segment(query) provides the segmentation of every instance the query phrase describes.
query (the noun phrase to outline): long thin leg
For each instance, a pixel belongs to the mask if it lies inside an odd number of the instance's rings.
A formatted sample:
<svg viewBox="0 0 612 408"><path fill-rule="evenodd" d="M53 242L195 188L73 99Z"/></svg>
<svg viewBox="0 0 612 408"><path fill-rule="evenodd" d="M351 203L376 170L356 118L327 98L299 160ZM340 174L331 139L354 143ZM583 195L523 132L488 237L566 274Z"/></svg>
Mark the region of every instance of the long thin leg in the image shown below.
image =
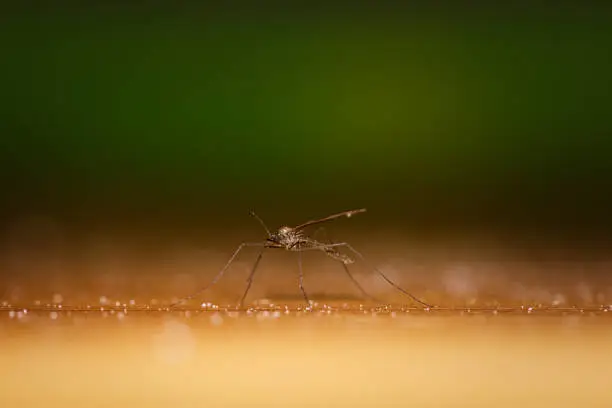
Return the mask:
<svg viewBox="0 0 612 408"><path fill-rule="evenodd" d="M338 261L342 266L348 276L353 283L359 290L364 298L370 299L378 303L382 303L378 299L371 295L363 288L350 271L347 265L343 261ZM317 231L319 230L323 232L325 236L324 241L328 241L332 244L335 244L324 227L320 227ZM316 230L315 233L316 235Z"/></svg>
<svg viewBox="0 0 612 408"><path fill-rule="evenodd" d="M224 274L238 254L244 247L260 247L264 248L266 244L262 243L243 243L239 245L225 265L221 270L210 283L205 286L194 293L179 300L171 305L170 304L170 308L172 308L179 304L192 299L198 296L207 290L218 282Z"/></svg>
<svg viewBox="0 0 612 408"><path fill-rule="evenodd" d="M307 294L304 287L303 282L303 278L302 261L301 252L298 252L298 258L299 278L299 287L302 293L307 305L310 306L310 302Z"/></svg>
<svg viewBox="0 0 612 408"><path fill-rule="evenodd" d="M381 271L377 268L371 265L369 266L376 272L389 284L402 293L406 295L416 302L420 304L429 308L433 307L433 306L421 300L402 288L390 279ZM301 250L323 249L327 247L335 247L344 246L356 255L364 263L368 264L363 255L355 249L348 243L335 243L337 244L332 244L309 247L310 248L299 249Z"/></svg>
<svg viewBox="0 0 612 408"><path fill-rule="evenodd" d="M354 284L360 291L365 298L368 298L378 303L382 303L375 297L369 294L359 283L350 271L348 267L344 262L338 261L343 267L346 273L351 280Z"/></svg>
<svg viewBox="0 0 612 408"><path fill-rule="evenodd" d="M421 300L404 289L398 285L390 279L381 271L377 268L371 265L372 269L378 273L386 282L402 293L410 297L414 301L428 308L432 308L433 306ZM346 247L361 259L365 263L367 264L367 262L362 254L352 247L350 244L346 243Z"/></svg>
<svg viewBox="0 0 612 408"><path fill-rule="evenodd" d="M263 255L263 253L264 249L262 247L262 249L259 253L257 258L253 266L249 276L247 280L247 285L245 290L240 300L239 305L240 310L244 305L244 301L250 289L253 282L253 279L259 263Z"/></svg>

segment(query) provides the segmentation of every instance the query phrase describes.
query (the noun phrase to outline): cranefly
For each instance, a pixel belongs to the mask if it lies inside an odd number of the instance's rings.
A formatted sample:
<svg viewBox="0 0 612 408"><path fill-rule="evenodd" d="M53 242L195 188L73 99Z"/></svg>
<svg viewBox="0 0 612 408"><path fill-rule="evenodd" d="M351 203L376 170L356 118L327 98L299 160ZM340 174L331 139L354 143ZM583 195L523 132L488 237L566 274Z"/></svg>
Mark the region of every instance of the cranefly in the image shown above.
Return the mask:
<svg viewBox="0 0 612 408"><path fill-rule="evenodd" d="M257 219L266 231L268 237L262 242L244 242L239 245L225 265L210 283L188 296L184 297L170 306L172 307L197 297L217 283L221 279L240 252L247 247L255 247L260 249L247 280L247 285L239 303L241 308L252 285L254 277L263 254L266 249L280 249L297 252L299 272L299 287L307 304L310 305L310 301L304 286L302 264L302 251L321 251L331 258L340 263L351 280L365 297L375 300L358 282L349 270L348 265L353 264L356 260L338 250L342 248L347 250L362 262L367 263L363 255L346 242L326 243L318 241L306 235L303 230L307 227L342 217L350 218L354 215L365 212L367 209L357 209L339 213L306 222L294 227L282 226L276 232L272 233L260 217L251 210L250 215ZM376 267L369 266L391 286L414 301L428 308L432 307L395 283Z"/></svg>

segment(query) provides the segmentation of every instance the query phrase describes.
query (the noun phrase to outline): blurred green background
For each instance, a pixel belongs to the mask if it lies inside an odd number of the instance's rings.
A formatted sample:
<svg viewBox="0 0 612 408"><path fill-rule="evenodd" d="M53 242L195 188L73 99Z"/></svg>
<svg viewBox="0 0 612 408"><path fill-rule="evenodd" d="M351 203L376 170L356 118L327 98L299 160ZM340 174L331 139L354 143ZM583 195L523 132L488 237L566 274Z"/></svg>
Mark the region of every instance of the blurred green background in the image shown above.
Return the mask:
<svg viewBox="0 0 612 408"><path fill-rule="evenodd" d="M550 11L542 9L441 11L437 9L335 11L237 11L189 7L173 9L102 7L5 13L1 18L0 115L0 148L3 221L31 214L50 216L76 228L128 228L169 233L236 228L251 223L246 212L253 207L272 224L293 223L354 207L368 207L371 211L359 225L427 233L481 229L548 232L556 236L606 237L611 226L612 142L612 25L609 13L578 6Z"/></svg>

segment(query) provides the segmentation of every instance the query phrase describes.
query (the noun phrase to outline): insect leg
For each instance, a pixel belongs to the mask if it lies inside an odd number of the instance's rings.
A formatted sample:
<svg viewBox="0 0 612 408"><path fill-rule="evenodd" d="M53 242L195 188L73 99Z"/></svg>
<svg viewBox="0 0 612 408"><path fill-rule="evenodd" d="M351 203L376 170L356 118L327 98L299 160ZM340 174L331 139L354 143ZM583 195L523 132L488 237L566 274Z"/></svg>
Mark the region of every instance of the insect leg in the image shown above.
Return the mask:
<svg viewBox="0 0 612 408"><path fill-rule="evenodd" d="M308 306L310 305L310 302L307 294L304 288L303 283L303 279L302 260L301 251L298 251L297 254L298 258L299 278L299 287Z"/></svg>
<svg viewBox="0 0 612 408"><path fill-rule="evenodd" d="M343 267L348 276L354 284L360 291L365 298L368 298L374 301L374 302L381 303L377 298L369 294L359 283L350 271L348 267L345 263L341 262L339 262Z"/></svg>
<svg viewBox="0 0 612 408"><path fill-rule="evenodd" d="M371 295L363 288L350 271L347 265L338 259L338 263L340 263L348 276L353 283L359 290L364 298L372 300L378 303L382 303L378 299ZM314 232L322 231L326 239L324 240L334 244L333 240L329 236L328 232L324 227L320 227Z"/></svg>
<svg viewBox="0 0 612 408"><path fill-rule="evenodd" d="M256 270L261 259L263 254L264 248L262 248L258 255L258 256L253 266L249 276L247 280L247 286L241 298L239 304L239 308L241 309L243 307L244 301L251 287Z"/></svg>
<svg viewBox="0 0 612 408"><path fill-rule="evenodd" d="M390 285L400 292L409 297L414 301L424 306L429 308L433 307L433 306L421 300L404 289L390 279L381 271L377 268L371 265L368 265L376 272ZM334 246L344 246L356 255L360 260L366 264L368 263L363 255L355 249L348 243L339 243L337 244L333 244L327 245L327 247ZM320 247L312 247L308 249L319 249L325 247L325 245Z"/></svg>
<svg viewBox="0 0 612 408"><path fill-rule="evenodd" d="M246 247L260 247L264 248L265 244L263 243L243 243L239 245L225 265L221 270L210 283L200 289L192 294L184 297L171 305L170 304L170 308L172 308L179 304L192 299L198 296L207 290L218 282L242 249Z"/></svg>

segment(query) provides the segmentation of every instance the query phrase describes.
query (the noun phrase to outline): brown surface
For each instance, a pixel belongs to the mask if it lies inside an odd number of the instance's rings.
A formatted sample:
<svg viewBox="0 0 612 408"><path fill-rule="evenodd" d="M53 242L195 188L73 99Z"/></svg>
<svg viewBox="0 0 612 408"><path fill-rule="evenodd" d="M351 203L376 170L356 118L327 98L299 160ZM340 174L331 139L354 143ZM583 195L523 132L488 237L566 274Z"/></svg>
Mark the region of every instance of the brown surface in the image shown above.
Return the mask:
<svg viewBox="0 0 612 408"><path fill-rule="evenodd" d="M380 233L368 239L360 235L349 240L368 260L406 288L429 301L443 306L499 303L510 306L528 303L586 305L612 304L612 260L603 257L594 259L586 253L572 254L553 246L531 252L512 249L486 239L468 241L428 242L412 241ZM101 296L124 302L134 299L139 303L150 303L153 299L168 300L188 294L208 283L223 266L243 237L226 238L218 242L206 244L182 242L166 242L155 247L135 243L97 237L77 246L34 248L21 242L0 252L0 301L51 302L54 294L61 294L65 303L97 302ZM270 249L263 257L247 301L265 297L299 297L296 254ZM354 297L360 295L339 264L321 253L304 253L305 288L317 299ZM255 250L244 250L217 286L201 299L219 302L237 302L245 287L245 281L256 255ZM407 301L359 261L350 269L366 289L384 300L395 303Z"/></svg>
<svg viewBox="0 0 612 408"><path fill-rule="evenodd" d="M253 407L406 407L612 407L609 372L612 356L609 350L612 328L608 316L501 316L487 315L446 317L436 316L350 316L338 314L305 317L265 314L237 318L223 314L205 314L187 319L162 313L151 315L66 316L45 314L8 318L6 311L0 318L0 395L3 408L106 407Z"/></svg>

